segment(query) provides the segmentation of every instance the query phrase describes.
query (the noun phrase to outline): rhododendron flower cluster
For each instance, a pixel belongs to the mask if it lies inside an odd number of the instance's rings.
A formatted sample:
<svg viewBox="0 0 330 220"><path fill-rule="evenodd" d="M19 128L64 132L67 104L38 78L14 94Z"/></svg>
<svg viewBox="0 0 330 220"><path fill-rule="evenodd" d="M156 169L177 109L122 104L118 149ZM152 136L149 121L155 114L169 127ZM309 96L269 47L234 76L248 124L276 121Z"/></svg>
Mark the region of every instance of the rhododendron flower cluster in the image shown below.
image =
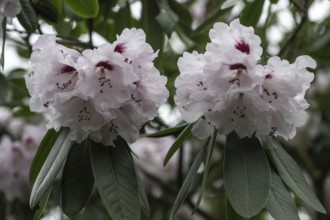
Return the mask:
<svg viewBox="0 0 330 220"><path fill-rule="evenodd" d="M9 21L10 22L12 18L16 17L19 13L21 10L21 5L19 1L20 0L0 0L0 25L6 17ZM0 26L0 36L2 36L2 25L1 24Z"/></svg>
<svg viewBox="0 0 330 220"><path fill-rule="evenodd" d="M130 143L135 141L143 124L157 116L157 108L167 100L168 92L165 86L167 79L159 73L152 62L158 55L146 41L145 33L140 29L133 28L124 30L114 43L106 43L95 49L85 50L81 53L57 44L53 35L42 35L33 46L33 52L31 56L31 61L33 73L25 77L27 86L31 96L30 103L30 110L38 112L46 112L49 118L48 127L58 130L62 127L69 127L71 139L78 142L82 141L89 135L91 139L109 146L119 135Z"/></svg>
<svg viewBox="0 0 330 220"><path fill-rule="evenodd" d="M314 77L306 68L316 68L316 63L310 56L299 56L293 64L276 56L270 58L265 66L259 64L263 50L260 45L261 41L259 37L255 35L252 27L244 27L237 18L228 25L223 23L216 23L209 33L211 42L207 44L205 53L184 53L177 63L181 73L174 83L177 90L175 101L179 108L183 118L190 123L195 123L192 131L194 135L200 138L205 138L210 135L211 128L216 127L220 133L227 134L234 131L241 137L250 137L254 134L258 137L279 135L286 139L292 139L296 132L296 128L304 124L307 117L305 110L309 105L304 97Z"/></svg>

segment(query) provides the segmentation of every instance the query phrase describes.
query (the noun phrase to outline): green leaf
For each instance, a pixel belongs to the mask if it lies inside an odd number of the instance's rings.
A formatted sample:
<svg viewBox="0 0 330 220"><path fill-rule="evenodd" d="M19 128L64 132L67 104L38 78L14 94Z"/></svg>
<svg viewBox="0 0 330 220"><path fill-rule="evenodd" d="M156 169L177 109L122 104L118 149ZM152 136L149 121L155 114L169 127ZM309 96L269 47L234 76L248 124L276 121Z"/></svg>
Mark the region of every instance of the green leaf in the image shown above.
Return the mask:
<svg viewBox="0 0 330 220"><path fill-rule="evenodd" d="M146 192L145 191L142 181L136 169L136 173L138 186L139 197L140 205L144 213L149 217L150 215L150 208Z"/></svg>
<svg viewBox="0 0 330 220"><path fill-rule="evenodd" d="M182 132L185 127L187 127L187 124L183 124L185 125L174 127L168 128L154 133L148 134L144 134L140 136L144 137L163 137L176 134L176 133L181 132Z"/></svg>
<svg viewBox="0 0 330 220"><path fill-rule="evenodd" d="M4 105L10 101L12 97L12 92L8 81L6 77L0 72L0 105Z"/></svg>
<svg viewBox="0 0 330 220"><path fill-rule="evenodd" d="M154 50L163 49L164 37L163 31L160 25L155 18L159 14L160 10L157 3L156 4L156 0L142 0L142 15L140 21L140 25L146 34L147 42L151 45Z"/></svg>
<svg viewBox="0 0 330 220"><path fill-rule="evenodd" d="M75 143L72 147L66 160L62 176L61 189L61 206L65 214L70 218L78 213L83 209L91 195L93 190L94 183L94 179L91 162L90 145L90 139L88 138L81 143Z"/></svg>
<svg viewBox="0 0 330 220"><path fill-rule="evenodd" d="M27 32L32 33L36 30L38 26L38 22L36 14L29 1L27 0L20 0L21 5L22 9L20 13L17 17L20 23L24 28Z"/></svg>
<svg viewBox="0 0 330 220"><path fill-rule="evenodd" d="M178 137L169 150L166 155L164 161L163 165L165 166L175 153L183 144L184 141L191 135L191 131L193 124L189 124L182 132Z"/></svg>
<svg viewBox="0 0 330 220"><path fill-rule="evenodd" d="M68 139L69 129L65 128L67 129L62 129L57 139L49 153L39 173L33 186L30 198L30 206L31 208L35 207L46 192L50 187L54 181L64 162L71 148L72 142Z"/></svg>
<svg viewBox="0 0 330 220"><path fill-rule="evenodd" d="M281 178L292 190L295 194L310 206L317 211L322 213L326 213L325 209L318 199L314 194L305 179L299 167L294 160L290 157L279 143L275 140L271 140L270 144L273 146L269 150L277 168Z"/></svg>
<svg viewBox="0 0 330 220"><path fill-rule="evenodd" d="M261 15L263 7L265 1L261 1L255 0L247 5L243 11L240 16L240 23L246 26L254 26L254 28L257 24Z"/></svg>
<svg viewBox="0 0 330 220"><path fill-rule="evenodd" d="M7 21L6 17L4 17L2 22L1 25L3 31L2 36L2 42L1 55L0 62L2 69L4 68L5 54L5 50L6 34L6 29Z"/></svg>
<svg viewBox="0 0 330 220"><path fill-rule="evenodd" d="M273 171L271 174L272 175L271 180L271 189L269 197L266 206L266 208L272 216L276 219L282 219L299 220L299 218L296 206L292 198L283 183L279 176Z"/></svg>
<svg viewBox="0 0 330 220"><path fill-rule="evenodd" d="M39 220L41 217L43 213L49 199L51 193L52 187L50 187L45 194L41 199L38 207L35 213L33 220Z"/></svg>
<svg viewBox="0 0 330 220"><path fill-rule="evenodd" d="M119 140L115 143L116 147L110 146L107 147L97 143L93 143L91 150L93 171L96 185L99 191L103 203L112 219L128 220L137 219L140 215L140 208L137 179L133 162L130 153L122 141L123 140Z"/></svg>
<svg viewBox="0 0 330 220"><path fill-rule="evenodd" d="M190 188L197 174L197 172L205 156L208 147L207 147L210 141L210 138L208 138L203 145L200 150L198 154L195 158L193 163L190 168L186 177L183 183L177 196L171 211L170 218L170 220L172 220L178 210L183 203L188 194Z"/></svg>
<svg viewBox="0 0 330 220"><path fill-rule="evenodd" d="M60 133L61 132L57 132L53 129L49 129L43 138L40 144L32 162L30 169L29 175L29 179L30 183L34 183L50 151L58 137Z"/></svg>
<svg viewBox="0 0 330 220"><path fill-rule="evenodd" d="M86 18L93 18L97 16L99 11L99 4L98 0L64 0L64 2L70 10L81 17Z"/></svg>
<svg viewBox="0 0 330 220"><path fill-rule="evenodd" d="M212 134L211 133L211 138L208 144L206 152L206 156L204 159L205 169L204 167L204 172L201 189L199 195L199 196L195 205L195 207L193 211L194 213L198 208L199 206L205 191L207 180L208 175L211 163L211 160L215 144L215 142L217 134L217 130L215 128Z"/></svg>
<svg viewBox="0 0 330 220"><path fill-rule="evenodd" d="M265 205L270 191L270 185L271 177L270 170L266 155L259 141L256 137L240 139L235 132L228 135L225 147L224 166L224 184L226 193L231 204L236 212L241 216L249 218L258 214Z"/></svg>

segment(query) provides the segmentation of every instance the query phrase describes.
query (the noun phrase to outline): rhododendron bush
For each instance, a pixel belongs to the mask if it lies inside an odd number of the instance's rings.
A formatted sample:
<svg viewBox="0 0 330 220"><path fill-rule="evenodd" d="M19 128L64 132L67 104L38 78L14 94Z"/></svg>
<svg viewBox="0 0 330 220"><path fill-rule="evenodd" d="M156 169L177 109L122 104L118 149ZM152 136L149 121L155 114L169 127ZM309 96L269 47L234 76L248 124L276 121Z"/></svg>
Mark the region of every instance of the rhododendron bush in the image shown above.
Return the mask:
<svg viewBox="0 0 330 220"><path fill-rule="evenodd" d="M58 215L65 219L162 220L173 219L277 219L328 219L330 199L327 195L330 152L328 144L329 122L329 52L329 13L320 13L316 18L314 8L330 6L324 1L231 1L209 0L205 1L147 0L128 1L94 0L74 1L68 0L0 0L1 69L0 80L0 199L0 219L50 219ZM17 52L17 62L13 56Z"/></svg>

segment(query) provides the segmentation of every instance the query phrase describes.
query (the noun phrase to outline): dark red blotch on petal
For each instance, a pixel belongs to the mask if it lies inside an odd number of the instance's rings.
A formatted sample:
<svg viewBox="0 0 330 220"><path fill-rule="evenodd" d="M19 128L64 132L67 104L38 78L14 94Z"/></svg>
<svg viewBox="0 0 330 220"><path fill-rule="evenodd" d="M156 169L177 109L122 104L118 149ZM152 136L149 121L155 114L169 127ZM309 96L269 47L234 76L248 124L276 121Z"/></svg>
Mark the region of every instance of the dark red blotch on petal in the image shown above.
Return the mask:
<svg viewBox="0 0 330 220"><path fill-rule="evenodd" d="M101 67L110 71L114 70L113 69L113 65L112 65L107 61L101 61L95 65L97 66L95 67Z"/></svg>
<svg viewBox="0 0 330 220"><path fill-rule="evenodd" d="M114 50L114 51L119 53L122 54L126 48L124 43L121 43L117 44Z"/></svg>
<svg viewBox="0 0 330 220"><path fill-rule="evenodd" d="M60 69L60 73L71 73L76 71L76 69L74 67L67 65L64 64Z"/></svg>
<svg viewBox="0 0 330 220"><path fill-rule="evenodd" d="M246 70L247 68L244 64L240 63L237 63L233 64L229 66L230 70L238 70L242 69Z"/></svg>
<svg viewBox="0 0 330 220"><path fill-rule="evenodd" d="M265 79L272 79L273 77L274 76L270 73L268 73L265 77Z"/></svg>
<svg viewBox="0 0 330 220"><path fill-rule="evenodd" d="M242 40L241 41L236 43L235 47L238 51L239 50L244 53L248 54L250 53L250 49L249 45L246 41Z"/></svg>

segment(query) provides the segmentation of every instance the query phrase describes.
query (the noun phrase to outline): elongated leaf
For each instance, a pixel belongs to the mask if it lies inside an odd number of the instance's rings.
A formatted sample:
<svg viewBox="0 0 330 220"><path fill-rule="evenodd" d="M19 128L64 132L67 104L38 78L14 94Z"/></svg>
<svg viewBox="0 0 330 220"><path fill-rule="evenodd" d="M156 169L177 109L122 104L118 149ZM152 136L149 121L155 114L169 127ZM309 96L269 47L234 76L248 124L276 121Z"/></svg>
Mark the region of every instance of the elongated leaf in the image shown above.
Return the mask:
<svg viewBox="0 0 330 220"><path fill-rule="evenodd" d="M91 149L93 171L96 185L99 191L103 203L109 214L113 219L124 220L128 220L137 219L140 215L140 208L138 186L134 165L129 152L125 145L119 142L115 147L106 147L100 144L93 143Z"/></svg>
<svg viewBox="0 0 330 220"><path fill-rule="evenodd" d="M2 36L2 44L1 53L0 62L2 69L4 69L5 55L5 50L6 34L6 29L7 21L6 17L4 17L2 23L0 24L2 28L3 31Z"/></svg>
<svg viewBox="0 0 330 220"><path fill-rule="evenodd" d="M182 132L185 127L187 127L187 124L181 126L168 128L154 133L141 135L143 137L163 137L175 134L179 132Z"/></svg>
<svg viewBox="0 0 330 220"><path fill-rule="evenodd" d="M93 18L97 16L99 11L99 4L98 0L64 0L64 2L70 10L71 10L76 14L84 18Z"/></svg>
<svg viewBox="0 0 330 220"><path fill-rule="evenodd" d="M27 32L32 33L36 30L38 26L38 22L36 14L29 1L27 0L20 0L21 5L22 9L20 13L17 17L20 23L24 28Z"/></svg>
<svg viewBox="0 0 330 220"><path fill-rule="evenodd" d="M269 197L266 206L266 208L272 216L276 219L282 219L299 220L299 218L296 206L292 198L283 183L279 176L273 171L271 175L272 175L271 180L271 189Z"/></svg>
<svg viewBox="0 0 330 220"><path fill-rule="evenodd" d="M61 205L64 213L69 217L71 217L78 213L83 209L91 195L93 189L94 183L94 179L91 162L90 145L90 140L88 137L85 141L80 144L74 144L70 151L65 164L62 176L61 189L62 189L61 196Z"/></svg>
<svg viewBox="0 0 330 220"><path fill-rule="evenodd" d="M61 132L57 132L53 129L49 129L51 130L48 130L41 142L35 155L31 165L29 175L29 179L30 183L34 183L40 171L40 170L44 163L50 151L58 137L60 133Z"/></svg>
<svg viewBox="0 0 330 220"><path fill-rule="evenodd" d="M166 166L166 165L171 158L175 153L182 145L185 140L191 135L191 131L193 124L189 124L182 132L178 137L169 150L165 157L163 165Z"/></svg>
<svg viewBox="0 0 330 220"><path fill-rule="evenodd" d="M305 179L299 167L296 163L286 152L282 147L276 140L272 140L269 144L273 145L270 150L271 155L274 161L279 172L281 178L292 190L295 194L310 206L319 212L326 213L325 209L318 199L314 194Z"/></svg>
<svg viewBox="0 0 330 220"><path fill-rule="evenodd" d="M51 193L52 187L50 187L45 194L41 199L38 207L35 213L34 218L33 220L39 220L41 217L43 213L49 199Z"/></svg>
<svg viewBox="0 0 330 220"><path fill-rule="evenodd" d="M30 198L30 206L31 208L35 207L54 181L64 162L71 148L72 143L68 137L69 129L65 128L67 129L62 129L57 139L49 153L39 173L33 186Z"/></svg>
<svg viewBox="0 0 330 220"><path fill-rule="evenodd" d="M194 213L198 208L199 206L201 201L204 194L207 181L207 179L211 163L211 160L217 134L217 130L215 128L211 136L211 138L208 144L206 154L204 159L205 169L204 167L204 172L201 189L195 207L193 211Z"/></svg>
<svg viewBox="0 0 330 220"><path fill-rule="evenodd" d="M271 177L270 170L266 155L258 139L254 137L241 139L233 132L227 136L227 140L225 148L224 167L224 184L226 193L231 204L236 212L241 216L249 218L258 214L265 205L270 191L270 183Z"/></svg>
<svg viewBox="0 0 330 220"><path fill-rule="evenodd" d="M150 215L150 208L146 192L145 191L142 181L137 170L138 169L135 169L137 178L138 188L139 196L140 206L142 209L145 215L149 217Z"/></svg>
<svg viewBox="0 0 330 220"><path fill-rule="evenodd" d="M135 170L136 178L137 176L138 192L140 204L140 208L141 207L145 215L149 217L150 215L150 208L146 192L145 191L142 181L140 177L136 166L134 166ZM117 137L122 140L120 140L120 145L124 145L121 147L126 147L126 149L130 149L130 147L128 143L120 137ZM129 154L132 161L134 161L133 158L132 154Z"/></svg>
<svg viewBox="0 0 330 220"><path fill-rule="evenodd" d="M199 152L190 168L186 177L183 183L179 192L172 208L170 216L170 220L172 220L178 210L183 203L188 194L190 188L197 174L197 172L202 162L207 150L207 147L210 141L210 138L208 138L203 145Z"/></svg>
<svg viewBox="0 0 330 220"><path fill-rule="evenodd" d="M243 11L240 17L240 21L243 25L248 26L256 26L260 18L262 12L263 6L265 1L261 1L255 0L247 5Z"/></svg>

